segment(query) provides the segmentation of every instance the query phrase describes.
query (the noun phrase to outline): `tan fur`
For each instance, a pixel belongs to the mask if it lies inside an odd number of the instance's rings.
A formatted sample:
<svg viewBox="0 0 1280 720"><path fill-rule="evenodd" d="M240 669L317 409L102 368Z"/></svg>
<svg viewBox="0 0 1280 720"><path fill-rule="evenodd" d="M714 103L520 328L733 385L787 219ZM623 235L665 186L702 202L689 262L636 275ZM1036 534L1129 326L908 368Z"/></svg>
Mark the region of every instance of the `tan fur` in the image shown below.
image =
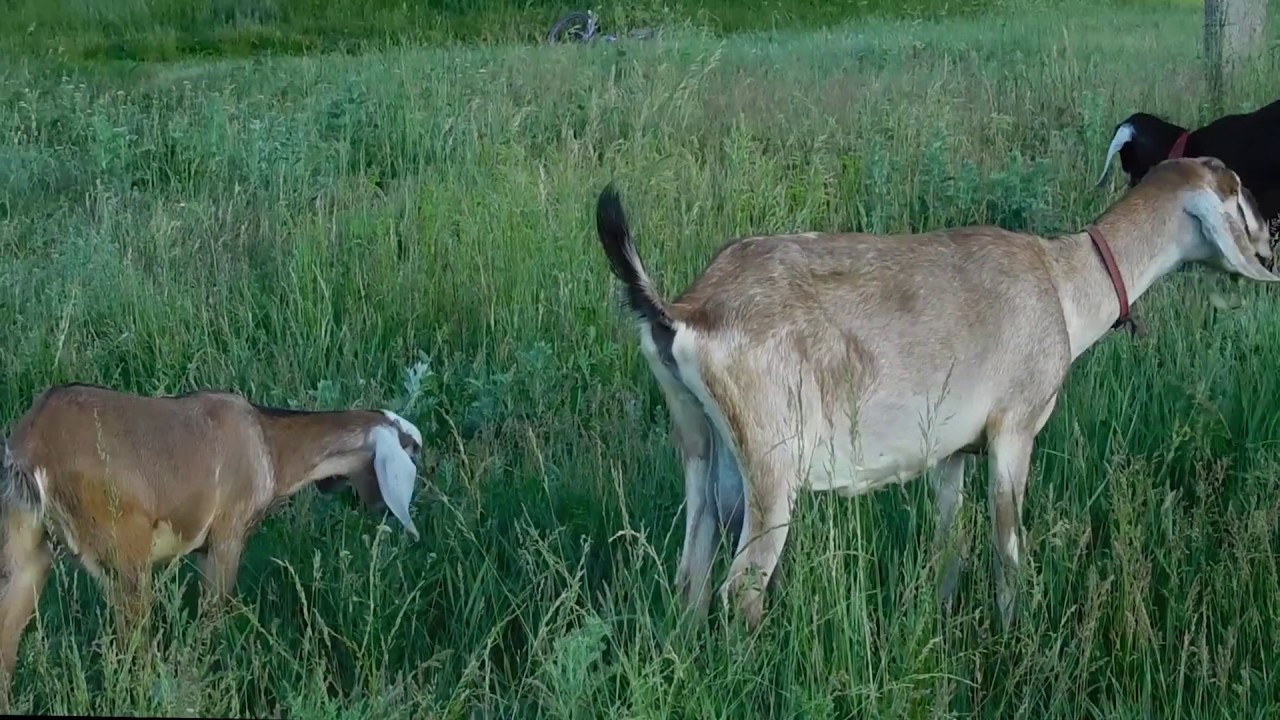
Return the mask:
<svg viewBox="0 0 1280 720"><path fill-rule="evenodd" d="M105 587L116 605L130 605L130 619L145 596L152 566L197 551L207 594L216 603L232 590L245 540L270 509L313 482L339 475L349 478L364 501L377 507L381 498L372 468L371 430L379 426L393 429L411 458L421 450L421 437L414 428L411 435L386 414L376 411L294 412L255 407L239 394L203 391L180 397L144 397L92 386L74 385L51 388L37 398L28 412L15 423L6 445L5 501L2 507L5 548L4 591L0 598L0 671L5 690L25 624L34 610L49 567L49 537L59 539Z"/></svg>
<svg viewBox="0 0 1280 720"><path fill-rule="evenodd" d="M764 586L747 582L754 573L766 584L785 544L795 495L799 490L832 490L849 497L916 477L933 467L939 514L936 543L943 544L963 500L964 457L986 450L991 471L990 501L1000 610L1006 624L1015 618L1014 575L1027 555L1020 518L1034 439L1049 418L1071 363L1109 331L1121 311L1110 277L1085 231L1049 238L992 227L965 227L912 235L812 234L749 238L725 245L699 277L675 300L660 307L671 320L668 349L655 329L642 319L641 345L668 402L685 465L687 504L686 535L677 581L680 593L700 614L708 610L707 580L721 523L730 515L743 523L733 564L721 591L755 627L762 617ZM1202 261L1261 280L1278 280L1256 262L1271 253L1264 225L1249 196L1238 203L1239 179L1215 158L1163 162L1097 220L1116 258L1132 304L1158 279L1187 261ZM1224 228L1244 260L1232 265L1211 241L1209 226ZM960 561L951 553L944 562L943 600L950 602ZM728 445L730 464L717 463L715 447ZM733 494L735 469L746 483Z"/></svg>

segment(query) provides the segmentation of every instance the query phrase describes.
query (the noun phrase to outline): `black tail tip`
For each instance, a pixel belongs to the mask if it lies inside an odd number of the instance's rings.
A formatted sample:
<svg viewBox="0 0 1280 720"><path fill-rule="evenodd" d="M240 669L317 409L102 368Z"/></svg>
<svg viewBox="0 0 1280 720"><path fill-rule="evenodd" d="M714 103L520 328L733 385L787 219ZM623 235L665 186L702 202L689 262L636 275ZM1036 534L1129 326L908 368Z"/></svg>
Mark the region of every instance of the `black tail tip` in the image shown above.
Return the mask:
<svg viewBox="0 0 1280 720"><path fill-rule="evenodd" d="M597 201L597 229L602 234L614 234L620 231L625 233L626 225L626 220L620 197L614 183L610 181L602 190Z"/></svg>
<svg viewBox="0 0 1280 720"><path fill-rule="evenodd" d="M600 194L600 203L619 203L619 192L617 191L615 182L610 179L605 185Z"/></svg>

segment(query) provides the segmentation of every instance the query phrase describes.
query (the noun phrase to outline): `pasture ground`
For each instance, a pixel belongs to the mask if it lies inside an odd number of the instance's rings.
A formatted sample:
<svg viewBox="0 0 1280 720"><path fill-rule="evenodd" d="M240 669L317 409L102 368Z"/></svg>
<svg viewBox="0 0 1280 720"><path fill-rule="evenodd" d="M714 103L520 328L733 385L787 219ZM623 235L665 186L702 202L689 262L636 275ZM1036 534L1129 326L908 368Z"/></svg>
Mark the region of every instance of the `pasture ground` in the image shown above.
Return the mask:
<svg viewBox="0 0 1280 720"><path fill-rule="evenodd" d="M224 386L277 405L393 407L419 423L440 455L436 498L420 491L414 510L424 539L415 545L346 502L304 493L254 536L239 580L237 612L216 627L192 623L193 568L166 572L154 646L132 655L117 645L97 587L71 563L61 563L22 645L15 709L46 713L348 718L669 717L1267 717L1280 710L1280 493L1279 297L1275 291L1192 269L1168 278L1136 305L1150 336L1109 335L1078 364L1037 447L1026 513L1030 546L1022 628L999 636L988 573L984 469L971 478L963 526L976 552L961 590L961 614L948 624L938 615L931 562L932 502L923 481L858 500L802 497L784 572L758 637L719 622L695 639L676 634L670 586L683 529L681 473L663 408L594 237L593 202L606 181L617 180L645 259L666 294L675 294L727 236L817 228L892 231L984 222L1050 233L1081 228L1119 194L1119 182L1093 189L1114 122L1141 108L1194 124L1218 113L1201 102L1198 8L1037 5L970 18L858 21L836 27L721 37L686 23L663 41L594 48L486 46L147 64L11 58L0 65L0 416L8 423L44 385L77 379L156 394ZM1233 90L1224 109L1248 109L1280 95L1280 75L1266 67Z"/></svg>
<svg viewBox="0 0 1280 720"><path fill-rule="evenodd" d="M0 26L1 47L57 57L128 60L169 60L186 56L223 57L314 53L324 51L354 53L401 43L423 44L541 42L555 20L570 10L594 9L608 29L623 30L643 26L693 23L714 33L813 28L875 15L909 19L959 17L1016 5L1054 4L1057 0L757 0L748 4L727 0L689 0L671 5L663 0L603 0L578 4L564 0L423 0L411 3L398 0L117 0L107 3L88 0L8 0L5 25ZM1143 5L1164 0L1117 0L1126 5Z"/></svg>

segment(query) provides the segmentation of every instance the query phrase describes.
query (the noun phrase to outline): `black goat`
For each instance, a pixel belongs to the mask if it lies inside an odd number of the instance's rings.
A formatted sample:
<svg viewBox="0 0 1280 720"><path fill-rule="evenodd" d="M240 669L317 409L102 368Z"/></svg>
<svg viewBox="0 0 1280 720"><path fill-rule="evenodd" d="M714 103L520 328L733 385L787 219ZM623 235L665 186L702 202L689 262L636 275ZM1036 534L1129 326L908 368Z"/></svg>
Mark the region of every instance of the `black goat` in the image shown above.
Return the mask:
<svg viewBox="0 0 1280 720"><path fill-rule="evenodd" d="M1166 159L1182 157L1212 156L1220 160L1238 175L1243 185L1251 191L1262 214L1271 223L1273 235L1280 229L1280 99L1252 112L1223 116L1196 130L1190 131L1149 113L1134 113L1118 125L1108 150L1099 185L1105 181L1115 155L1119 153L1121 167L1127 175L1129 188L1135 186L1153 166Z"/></svg>

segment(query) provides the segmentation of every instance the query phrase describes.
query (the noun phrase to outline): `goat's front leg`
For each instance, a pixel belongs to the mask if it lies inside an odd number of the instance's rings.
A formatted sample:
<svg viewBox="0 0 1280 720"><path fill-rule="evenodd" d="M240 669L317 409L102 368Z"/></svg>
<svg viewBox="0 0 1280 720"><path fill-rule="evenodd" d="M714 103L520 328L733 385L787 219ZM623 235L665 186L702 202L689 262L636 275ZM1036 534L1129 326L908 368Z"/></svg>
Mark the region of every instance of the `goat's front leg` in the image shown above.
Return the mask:
<svg viewBox="0 0 1280 720"><path fill-rule="evenodd" d="M16 665L20 641L26 627L37 608L40 595L46 583L52 559L47 547L43 525L36 515L12 509L7 515L4 536L3 569L3 587L0 591L0 711L8 713L10 681Z"/></svg>
<svg viewBox="0 0 1280 720"><path fill-rule="evenodd" d="M953 537L954 523L964 503L964 484L967 456L957 452L941 461L930 473L931 484L934 491L937 514L934 541L935 552L940 553L940 567L939 598L944 610L949 613L952 609L965 557L969 553L967 536Z"/></svg>
<svg viewBox="0 0 1280 720"><path fill-rule="evenodd" d="M222 608L233 589L236 581L244 545L243 537L237 532L231 532L211 543L207 549L199 558L199 568L201 572L204 590L201 604L207 609L213 611Z"/></svg>
<svg viewBox="0 0 1280 720"><path fill-rule="evenodd" d="M99 536L95 556L106 562L94 562L100 569L95 573L100 579L116 620L118 637L125 647L136 635L142 645L148 640L147 620L154 596L151 551L155 525L144 515L126 508L116 508L117 515L105 535Z"/></svg>
<svg viewBox="0 0 1280 720"><path fill-rule="evenodd" d="M151 606L154 598L152 569L148 562L117 565L114 571L103 574L104 588L115 619L117 639L122 650L129 648L132 641L136 639L138 648L145 647L150 639L148 623Z"/></svg>
<svg viewBox="0 0 1280 720"><path fill-rule="evenodd" d="M997 433L989 442L989 508L992 524L992 535L997 557L993 569L1001 618L1005 629L1011 628L1018 618L1017 587L1021 562L1026 555L1021 513L1027 484L1034 438L1034 434L1026 430L1009 428Z"/></svg>

